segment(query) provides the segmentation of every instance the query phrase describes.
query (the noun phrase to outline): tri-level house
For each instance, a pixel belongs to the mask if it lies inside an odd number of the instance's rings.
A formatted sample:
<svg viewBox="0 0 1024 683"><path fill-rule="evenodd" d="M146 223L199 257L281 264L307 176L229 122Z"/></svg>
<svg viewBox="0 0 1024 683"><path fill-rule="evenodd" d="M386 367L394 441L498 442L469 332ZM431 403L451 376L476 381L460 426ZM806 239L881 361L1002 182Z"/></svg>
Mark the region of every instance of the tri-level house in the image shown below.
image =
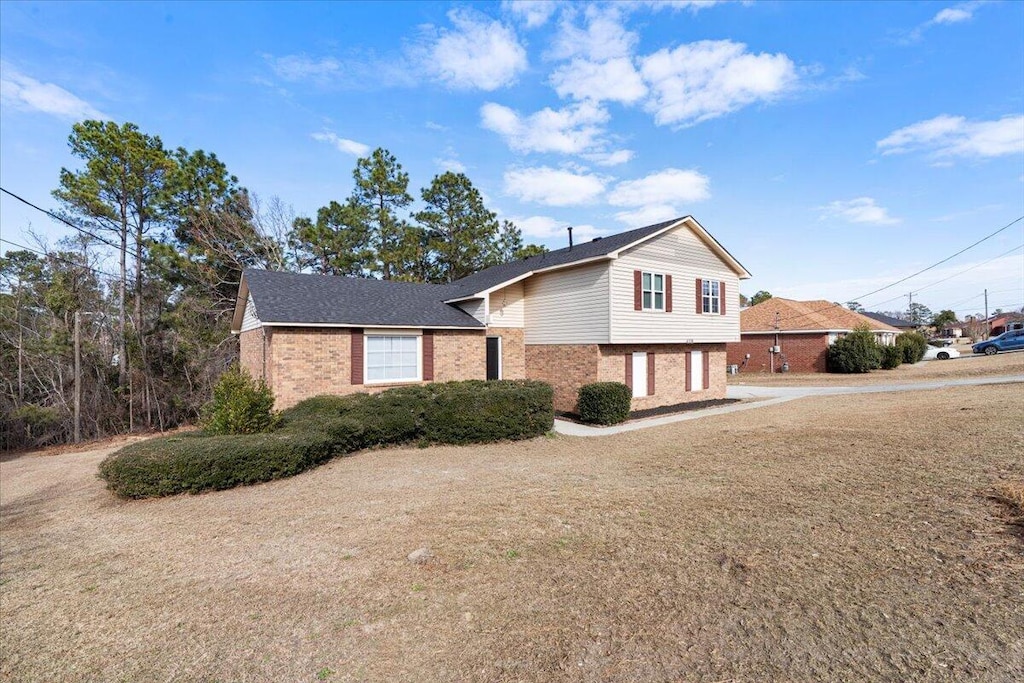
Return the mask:
<svg viewBox="0 0 1024 683"><path fill-rule="evenodd" d="M574 411L578 387L595 381L618 381L632 387L634 410L718 398L725 396L726 343L740 341L739 280L750 277L746 269L693 218L688 216L580 244L487 269L444 286L332 276L246 270L241 279L232 329L240 337L241 365L268 382L281 409L313 395L374 391L410 383L474 379L538 379L554 386L556 410Z"/></svg>

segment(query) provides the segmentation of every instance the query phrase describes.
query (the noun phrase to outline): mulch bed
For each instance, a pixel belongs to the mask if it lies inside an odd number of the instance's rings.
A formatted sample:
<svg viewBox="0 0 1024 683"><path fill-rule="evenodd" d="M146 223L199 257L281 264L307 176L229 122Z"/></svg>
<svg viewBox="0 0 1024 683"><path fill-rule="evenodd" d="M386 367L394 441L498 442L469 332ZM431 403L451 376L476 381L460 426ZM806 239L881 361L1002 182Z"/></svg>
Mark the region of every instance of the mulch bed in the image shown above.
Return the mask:
<svg viewBox="0 0 1024 683"><path fill-rule="evenodd" d="M630 412L626 422L642 419L682 413L740 403L741 399L713 399L703 401L683 403L640 410ZM578 414L570 412L555 412L557 418L581 424L590 424L583 421Z"/></svg>

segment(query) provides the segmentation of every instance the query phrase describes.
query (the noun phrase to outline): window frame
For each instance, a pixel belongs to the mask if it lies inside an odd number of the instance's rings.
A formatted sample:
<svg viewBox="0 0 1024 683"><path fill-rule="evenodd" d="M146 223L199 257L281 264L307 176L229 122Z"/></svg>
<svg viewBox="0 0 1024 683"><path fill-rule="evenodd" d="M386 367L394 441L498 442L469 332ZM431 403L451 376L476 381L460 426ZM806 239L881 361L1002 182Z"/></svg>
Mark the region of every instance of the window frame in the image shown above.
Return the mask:
<svg viewBox="0 0 1024 683"><path fill-rule="evenodd" d="M702 289L701 295L702 309L702 314L721 315L721 280L702 279L701 283Z"/></svg>
<svg viewBox="0 0 1024 683"><path fill-rule="evenodd" d="M667 278L666 274L652 271L641 271L641 311L648 312L666 312L666 286ZM660 277L660 289L655 288L655 279ZM661 297L661 307L655 306L659 293ZM650 298L650 306L647 306L648 294ZM649 278L650 287L646 286Z"/></svg>
<svg viewBox="0 0 1024 683"><path fill-rule="evenodd" d="M395 332L384 330L365 331L363 346L363 384L368 385L415 383L423 381L423 350L422 337L421 333ZM414 339L416 350L416 377L371 379L370 362L372 340L385 339L389 338L408 339ZM386 362L383 366L386 375L388 366ZM398 367L405 367L400 363Z"/></svg>

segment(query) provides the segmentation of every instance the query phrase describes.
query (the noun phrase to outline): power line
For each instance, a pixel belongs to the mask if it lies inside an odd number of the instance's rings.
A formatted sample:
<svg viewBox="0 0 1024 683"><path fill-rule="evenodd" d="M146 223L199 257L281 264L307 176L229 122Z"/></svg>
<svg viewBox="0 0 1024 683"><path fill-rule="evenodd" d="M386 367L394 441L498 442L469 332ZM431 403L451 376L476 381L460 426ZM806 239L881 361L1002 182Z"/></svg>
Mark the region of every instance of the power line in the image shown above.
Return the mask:
<svg viewBox="0 0 1024 683"><path fill-rule="evenodd" d="M1024 214L1013 221L999 229L956 253L912 274L885 286L854 298L854 300L859 300L890 288L930 270L940 265L949 261L957 256L982 243L1016 224L1024 219Z"/></svg>
<svg viewBox="0 0 1024 683"><path fill-rule="evenodd" d="M119 276L97 269L86 264L80 263L51 252L41 251L37 249L11 241L5 238L0 238L0 242L3 242L15 247L28 251L47 258L51 258L62 261L70 265L88 270L98 275L102 275L115 280L120 280Z"/></svg>
<svg viewBox="0 0 1024 683"><path fill-rule="evenodd" d="M116 249L120 249L122 247L100 237L95 233L80 226L61 216L36 205L23 197L19 197L5 187L0 187L0 192L13 198L19 202L30 206L37 211L41 211L51 218L76 229L83 234L86 234L91 238L100 242L109 247Z"/></svg>

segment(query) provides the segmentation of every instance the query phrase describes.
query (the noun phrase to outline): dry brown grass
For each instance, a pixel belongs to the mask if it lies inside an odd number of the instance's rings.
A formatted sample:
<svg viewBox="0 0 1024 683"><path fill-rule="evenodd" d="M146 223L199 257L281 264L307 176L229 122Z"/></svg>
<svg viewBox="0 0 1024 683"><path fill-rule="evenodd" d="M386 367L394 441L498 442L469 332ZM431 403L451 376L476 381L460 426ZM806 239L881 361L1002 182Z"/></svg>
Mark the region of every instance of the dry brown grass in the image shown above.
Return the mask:
<svg viewBox="0 0 1024 683"><path fill-rule="evenodd" d="M1024 482L1008 482L999 484L995 488L997 498L1007 504L1018 514L1024 515Z"/></svg>
<svg viewBox="0 0 1024 683"><path fill-rule="evenodd" d="M803 373L775 373L749 372L728 376L728 385L792 386L857 386L879 384L899 384L950 379L1024 374L1024 352L1001 353L994 356L972 355L969 346L965 349L958 347L963 355L959 358L942 361L927 361L911 365L903 365L891 370L878 370L865 374Z"/></svg>
<svg viewBox="0 0 1024 683"><path fill-rule="evenodd" d="M703 681L820 680L1014 681L1024 679L1024 545L1005 523L1005 508L990 498L993 482L1023 480L1020 384L924 392L819 398L595 439L550 438L515 444L376 451L346 458L292 479L212 494L127 503L111 498L94 475L105 450L41 458L26 456L0 463L0 679L15 681L308 681L329 668L328 681ZM427 545L437 557L427 565L412 565L405 555Z"/></svg>

